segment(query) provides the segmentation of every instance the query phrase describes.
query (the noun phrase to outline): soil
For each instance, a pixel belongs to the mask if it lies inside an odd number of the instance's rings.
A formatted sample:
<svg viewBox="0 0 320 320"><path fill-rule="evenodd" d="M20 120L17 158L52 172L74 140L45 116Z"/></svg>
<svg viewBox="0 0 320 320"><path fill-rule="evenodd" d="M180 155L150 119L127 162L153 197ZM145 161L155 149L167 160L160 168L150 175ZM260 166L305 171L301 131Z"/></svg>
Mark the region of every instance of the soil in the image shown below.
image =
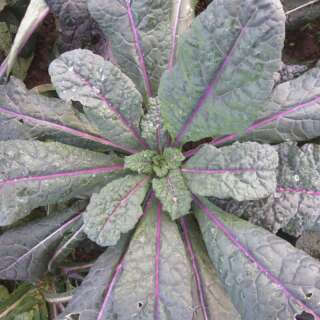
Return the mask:
<svg viewBox="0 0 320 320"><path fill-rule="evenodd" d="M56 29L55 20L52 14L49 14L44 21L37 33L37 37L36 46L34 53L34 58L29 70L27 76L25 80L26 86L31 89L36 86L43 84L50 83L50 78L48 72L48 66L52 58L52 54L57 37L57 33Z"/></svg>

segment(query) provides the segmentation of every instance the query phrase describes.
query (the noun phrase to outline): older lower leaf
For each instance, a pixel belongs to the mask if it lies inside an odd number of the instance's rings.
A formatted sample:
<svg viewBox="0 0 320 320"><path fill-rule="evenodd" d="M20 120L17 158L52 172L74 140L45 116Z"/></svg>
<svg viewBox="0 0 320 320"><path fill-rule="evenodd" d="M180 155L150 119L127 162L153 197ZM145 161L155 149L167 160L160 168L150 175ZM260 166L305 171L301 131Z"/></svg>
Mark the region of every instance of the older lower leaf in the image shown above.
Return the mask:
<svg viewBox="0 0 320 320"><path fill-rule="evenodd" d="M174 170L170 170L168 175L162 178L154 178L152 182L154 192L156 196L161 202L164 210L168 212L170 216L173 220L177 219L189 213L191 207L191 203L192 199L191 194L187 186L184 178L179 169Z"/></svg>
<svg viewBox="0 0 320 320"><path fill-rule="evenodd" d="M320 296L320 263L303 252L295 248L285 241L263 229L222 211L205 200L196 199L197 209L196 214L209 254L230 297L244 320L265 320L276 319L281 320L298 319L296 316L304 311L315 319L320 319L320 308L319 304Z"/></svg>
<svg viewBox="0 0 320 320"><path fill-rule="evenodd" d="M81 285L75 292L65 311L60 315L58 319L62 320L67 320L71 317L78 317L79 320L88 320L97 319L99 314L103 313L103 317L99 318L101 320L116 320L117 318L113 311L112 302L113 297L105 307L104 303L111 282L113 278L116 267L125 251L128 240L128 236L123 236L122 238L116 246L108 248L98 259Z"/></svg>
<svg viewBox="0 0 320 320"><path fill-rule="evenodd" d="M245 143L236 143L231 146L224 147L219 149L209 144L204 145L194 156L189 159L183 167L182 171L187 179L191 191L202 196L214 196L222 199L231 197L238 200L249 200L263 198L273 193L276 188L276 171L278 164L278 156L276 150L272 147L268 145L262 145L252 142Z"/></svg>
<svg viewBox="0 0 320 320"><path fill-rule="evenodd" d="M47 265L55 249L63 237L65 232L77 223L81 218L80 211L84 209L86 203L78 203L69 209L55 214L49 217L33 221L22 226L5 232L0 238L0 279L25 280L34 281L43 275L47 270Z"/></svg>
<svg viewBox="0 0 320 320"><path fill-rule="evenodd" d="M148 190L150 177L141 175L128 175L113 181L100 190L100 192L92 196L89 204L84 214L84 220L85 232L91 240L102 246L108 246L115 245L120 238L121 233L125 233L133 228L143 213L141 205Z"/></svg>
<svg viewBox="0 0 320 320"><path fill-rule="evenodd" d="M93 192L95 188L100 187L117 176L116 172L122 169L119 158L113 155L107 155L53 142L12 140L8 141L0 142L0 225L8 225L26 216L34 209L38 207L68 200L74 197L89 194Z"/></svg>
<svg viewBox="0 0 320 320"><path fill-rule="evenodd" d="M131 317L145 320L149 319L174 320L180 319L187 320L193 319L191 288L191 272L184 246L177 227L161 210L160 203L158 207L154 204L147 212L146 216L140 223L131 241L130 245L123 262L123 272L115 288L113 302L113 308L117 315L117 320L126 320Z"/></svg>

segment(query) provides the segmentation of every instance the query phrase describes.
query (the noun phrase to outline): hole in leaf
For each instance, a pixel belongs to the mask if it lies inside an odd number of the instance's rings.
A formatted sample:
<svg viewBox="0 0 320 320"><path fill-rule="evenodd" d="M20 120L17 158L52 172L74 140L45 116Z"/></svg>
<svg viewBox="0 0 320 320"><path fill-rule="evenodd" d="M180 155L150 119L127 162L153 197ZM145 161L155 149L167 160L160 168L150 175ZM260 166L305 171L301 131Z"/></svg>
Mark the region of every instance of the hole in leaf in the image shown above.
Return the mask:
<svg viewBox="0 0 320 320"><path fill-rule="evenodd" d="M22 119L21 119L18 121L22 124L24 124L24 120Z"/></svg>
<svg viewBox="0 0 320 320"><path fill-rule="evenodd" d="M312 292L308 292L310 293L306 293L305 295L307 299L310 299L312 296L313 295Z"/></svg>
<svg viewBox="0 0 320 320"><path fill-rule="evenodd" d="M304 311L303 312L295 316L295 320L315 320L313 315Z"/></svg>
<svg viewBox="0 0 320 320"><path fill-rule="evenodd" d="M137 304L137 306L138 310L142 309L143 305L143 302L139 301Z"/></svg>

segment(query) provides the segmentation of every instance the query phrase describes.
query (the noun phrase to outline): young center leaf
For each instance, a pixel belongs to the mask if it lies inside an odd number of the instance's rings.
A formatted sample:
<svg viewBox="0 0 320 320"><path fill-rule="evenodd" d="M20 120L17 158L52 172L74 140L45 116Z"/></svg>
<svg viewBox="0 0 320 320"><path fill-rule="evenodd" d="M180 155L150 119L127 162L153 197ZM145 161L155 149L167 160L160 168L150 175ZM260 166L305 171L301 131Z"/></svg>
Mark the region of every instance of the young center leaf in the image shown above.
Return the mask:
<svg viewBox="0 0 320 320"><path fill-rule="evenodd" d="M192 192L204 196L213 196L223 199L231 197L240 201L245 200L259 199L267 196L273 193L276 188L276 172L278 164L278 156L276 150L272 147L268 145L263 145L253 142L237 143L230 146L224 147L219 149L209 144L204 145L194 156L189 159L183 167L182 171L187 180L187 183Z"/></svg>
<svg viewBox="0 0 320 320"><path fill-rule="evenodd" d="M150 98L147 113L142 117L140 127L141 125L141 135L146 141L152 149L156 150L161 151L168 140L168 136L164 128L163 123L160 112L160 107L159 102L157 98Z"/></svg>
<svg viewBox="0 0 320 320"><path fill-rule="evenodd" d="M90 124L85 116L73 108L72 105L56 98L51 98L37 94L33 91L28 91L23 82L15 78L11 77L9 82L0 86L0 140L25 139L29 139L38 138L42 139L46 138L73 145L97 150L103 149L107 146L122 148L114 144L98 135L101 134L94 124Z"/></svg>
<svg viewBox="0 0 320 320"><path fill-rule="evenodd" d="M189 213L191 205L192 199L191 194L186 184L185 179L178 168L174 170L170 170L168 174L164 177L160 178L153 178L152 183L153 189L157 198L160 200L163 205L163 209L169 213L170 217L174 220L179 218Z"/></svg>
<svg viewBox="0 0 320 320"><path fill-rule="evenodd" d="M78 196L89 194L96 188L102 186L109 181L115 178L123 166L120 159L114 155L107 155L54 142L49 142L14 140L0 142L0 226L9 225L27 215L34 209L38 207L65 201Z"/></svg>
<svg viewBox="0 0 320 320"><path fill-rule="evenodd" d="M150 97L155 96L157 92L158 83L161 76L168 64L171 39L171 30L170 32L172 6L171 1L163 0L156 1L150 0L115 0L111 3L103 0L88 0L89 10L91 14L110 41L113 54L122 71L130 77L138 87L140 92L145 93Z"/></svg>
<svg viewBox="0 0 320 320"><path fill-rule="evenodd" d="M212 204L204 199L195 198L197 208L196 215L211 259L216 268L228 294L244 320L255 319L260 320L277 319L281 320L298 319L298 315L304 312L315 319L319 319L320 315L319 301L320 297L320 290L318 285L320 281L320 263L292 245L267 231L263 229L222 211Z"/></svg>
<svg viewBox="0 0 320 320"><path fill-rule="evenodd" d="M147 145L140 136L138 128L141 117L143 113L142 106L142 98L132 81L115 66L111 62L104 60L101 56L93 54L91 51L79 49L64 53L58 58L52 62L49 68L49 72L53 83L59 95L63 100L70 101L79 101L83 106L84 111L87 116L99 129L107 139L115 143L132 148L140 148Z"/></svg>
<svg viewBox="0 0 320 320"><path fill-rule="evenodd" d="M126 233L133 228L143 213L141 205L149 188L150 177L141 175L128 175L113 181L100 190L100 192L93 195L87 208L83 215L84 217L84 229L89 238L101 246L108 246L115 245L119 239L122 233Z"/></svg>
<svg viewBox="0 0 320 320"><path fill-rule="evenodd" d="M170 220L167 216L161 209L161 205L154 202L141 222L139 223L123 261L123 271L114 290L113 303L113 307L117 314L119 320L124 320L128 319L128 315L138 319L160 319L173 320L180 319L189 320L193 319L191 288L191 270L186 252L176 224Z"/></svg>
<svg viewBox="0 0 320 320"><path fill-rule="evenodd" d="M277 147L279 155L278 184L276 192L269 197L258 201L246 201L242 202L232 201L228 201L222 204L218 202L217 205L222 206L226 211L231 212L250 220L251 222L262 226L275 233L281 229L294 236L299 237L304 230L316 229L314 230L320 230L320 167L319 163L320 159L320 146L313 144L306 144L300 148L294 143L283 143Z"/></svg>
<svg viewBox="0 0 320 320"><path fill-rule="evenodd" d="M5 232L0 237L0 279L25 280L34 281L41 277L47 270L48 263L55 249L64 236L67 230L72 227L82 219L80 213L85 207L85 202L78 202L70 208L53 214L48 217L39 219L28 223L24 225Z"/></svg>
<svg viewBox="0 0 320 320"><path fill-rule="evenodd" d="M265 108L266 117L253 123L247 130L247 134L242 139L261 141L265 143L277 143L285 141L306 141L318 137L320 134L320 69L320 63L316 67L306 72L298 78L281 84L276 87L272 95L272 98Z"/></svg>
<svg viewBox="0 0 320 320"><path fill-rule="evenodd" d="M94 319L105 320L114 320L118 319L113 311L112 304L112 280L115 279L115 271L125 251L129 237L125 234L120 240L116 246L108 248L98 259L82 283L80 287L78 287L63 314L59 316L58 320L67 320L74 316L78 316L78 320L90 320Z"/></svg>
<svg viewBox="0 0 320 320"><path fill-rule="evenodd" d="M212 136L235 132L240 132L261 115L262 108L271 93L273 86L273 74L279 69L284 36L284 27L285 19L280 1L276 0L218 0L209 5L207 9L194 20L189 30L181 36L178 45L176 64L172 70L166 71L160 81L159 96L161 107L161 112L165 126L172 137L176 139L176 145L189 141L193 141Z"/></svg>

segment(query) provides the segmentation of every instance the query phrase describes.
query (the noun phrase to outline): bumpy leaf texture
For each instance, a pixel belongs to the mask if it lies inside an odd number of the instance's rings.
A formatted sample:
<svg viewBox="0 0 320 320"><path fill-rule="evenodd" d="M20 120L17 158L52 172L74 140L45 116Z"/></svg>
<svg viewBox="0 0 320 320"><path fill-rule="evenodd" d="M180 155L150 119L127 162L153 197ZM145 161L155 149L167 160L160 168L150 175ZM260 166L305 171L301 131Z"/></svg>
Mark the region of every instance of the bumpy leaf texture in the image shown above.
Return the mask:
<svg viewBox="0 0 320 320"><path fill-rule="evenodd" d="M271 101L266 106L265 111L266 117L256 122L247 129L248 134L242 138L248 140L255 140L267 143L276 143L290 140L293 141L306 141L320 136L320 118L319 114L320 106L320 67L319 65L293 80L278 85L273 92Z"/></svg>
<svg viewBox="0 0 320 320"><path fill-rule="evenodd" d="M161 201L164 210L169 213L170 217L174 220L179 218L189 213L191 206L192 199L191 194L188 188L184 177L179 169L175 169L170 171L165 177L161 178L153 178L152 183L153 189L157 198Z"/></svg>
<svg viewBox="0 0 320 320"><path fill-rule="evenodd" d="M195 198L197 207L196 214L210 257L217 269L224 286L243 319L255 319L260 320L275 319L284 320L293 319L304 311L318 320L320 316L319 300L320 296L320 263L303 252L295 248L285 241L263 229L222 211L209 202L203 199Z"/></svg>
<svg viewBox="0 0 320 320"><path fill-rule="evenodd" d="M68 51L52 62L49 68L49 72L53 83L59 95L63 100L70 101L79 101L84 107L84 111L88 118L96 125L106 138L114 143L122 145L126 147L128 151L147 145L141 137L138 129L140 120L143 113L142 106L142 98L132 81L110 62L106 61L100 56L94 54L88 50L79 50Z"/></svg>
<svg viewBox="0 0 320 320"><path fill-rule="evenodd" d="M154 202L153 206L148 210L146 215L138 226L132 239L128 250L123 261L123 271L115 288L112 305L117 314L117 319L122 320L127 320L128 316L139 319L151 319L174 320L178 319L191 320L193 314L192 307L191 284L191 272L189 263L182 240L177 227L161 209L161 205Z"/></svg>
<svg viewBox="0 0 320 320"><path fill-rule="evenodd" d="M278 172L278 184L277 191L269 197L258 201L247 201L241 202L233 201L221 202L214 200L216 203L227 211L234 213L268 229L273 232L277 232L281 228L288 233L294 236L299 236L305 230L320 230L320 146L315 144L306 144L300 148L294 143L283 143L277 147L279 155L280 161Z"/></svg>
<svg viewBox="0 0 320 320"><path fill-rule="evenodd" d="M230 146L218 148L208 144L204 145L194 156L189 159L183 167L182 171L192 192L204 196L214 196L218 198L233 198L239 200L259 199L267 196L273 193L276 188L276 171L278 164L278 156L276 150L272 147L268 145L261 145L254 142L249 142L245 143L236 143Z"/></svg>
<svg viewBox="0 0 320 320"><path fill-rule="evenodd" d="M194 306L195 314L193 320L209 320L213 319L234 320L240 320L240 315L232 304L219 279L217 272L213 266L208 255L205 245L201 237L201 233L192 216L188 216L181 219L181 224L184 236L187 251L192 265L194 285Z"/></svg>
<svg viewBox="0 0 320 320"><path fill-rule="evenodd" d="M33 281L44 275L47 270L48 263L55 249L64 236L65 232L81 220L80 211L84 209L86 203L78 202L70 208L61 212L58 212L48 217L36 220L28 223L20 227L7 231L0 236L0 279L25 280Z"/></svg>
<svg viewBox="0 0 320 320"><path fill-rule="evenodd" d="M117 171L121 170L123 166L119 158L113 155L107 155L73 147L54 142L49 142L14 140L0 142L0 226L9 225L27 215L34 209L38 207L65 201L79 196L89 194L93 192L95 188L100 188L109 181L113 180L117 175Z"/></svg>
<svg viewBox="0 0 320 320"><path fill-rule="evenodd" d="M160 151L164 148L163 147L167 141L168 137L163 125L163 123L160 112L160 107L159 102L157 98L150 98L147 113L142 117L140 127L141 125L141 135L146 141L152 149Z"/></svg>
<svg viewBox="0 0 320 320"><path fill-rule="evenodd" d="M83 113L78 112L70 103L66 103L59 99L42 96L32 91L28 91L22 81L11 77L8 83L0 86L0 140L25 139L37 138L42 139L46 138L73 145L97 150L101 149L104 150L110 146L114 146L110 141L100 136L101 132L97 129L93 123L90 123Z"/></svg>
<svg viewBox="0 0 320 320"><path fill-rule="evenodd" d="M88 0L89 10L91 14L110 41L113 54L122 71L128 75L134 82L141 93L145 93L150 97L156 95L158 85L160 78L168 63L171 38L171 34L170 30L171 22L172 6L171 1L163 1L143 0L139 1L121 0L115 0L110 3L103 0Z"/></svg>
<svg viewBox="0 0 320 320"><path fill-rule="evenodd" d="M89 204L84 214L84 221L85 231L89 238L102 246L106 246L115 245L120 238L121 233L125 233L133 228L143 213L141 205L145 197L148 190L150 177L141 175L129 175L115 180L108 184L97 193L92 196Z"/></svg>
<svg viewBox="0 0 320 320"><path fill-rule="evenodd" d="M199 140L207 137L235 132L240 132L261 115L262 108L271 93L273 85L273 75L280 67L281 51L284 38L284 25L285 19L280 2L267 0L226 0L218 0L208 6L206 10L196 18L187 32L182 35L178 44L177 61L173 69L166 72L162 77L159 92L161 111L165 125L172 137L176 139L176 143Z"/></svg>
<svg viewBox="0 0 320 320"><path fill-rule="evenodd" d="M106 58L109 56L108 51L108 45L106 39L97 24L90 15L88 8L88 0L45 0L49 6L54 15L57 20L59 33L58 46L59 51L62 52L80 48L89 48Z"/></svg>

